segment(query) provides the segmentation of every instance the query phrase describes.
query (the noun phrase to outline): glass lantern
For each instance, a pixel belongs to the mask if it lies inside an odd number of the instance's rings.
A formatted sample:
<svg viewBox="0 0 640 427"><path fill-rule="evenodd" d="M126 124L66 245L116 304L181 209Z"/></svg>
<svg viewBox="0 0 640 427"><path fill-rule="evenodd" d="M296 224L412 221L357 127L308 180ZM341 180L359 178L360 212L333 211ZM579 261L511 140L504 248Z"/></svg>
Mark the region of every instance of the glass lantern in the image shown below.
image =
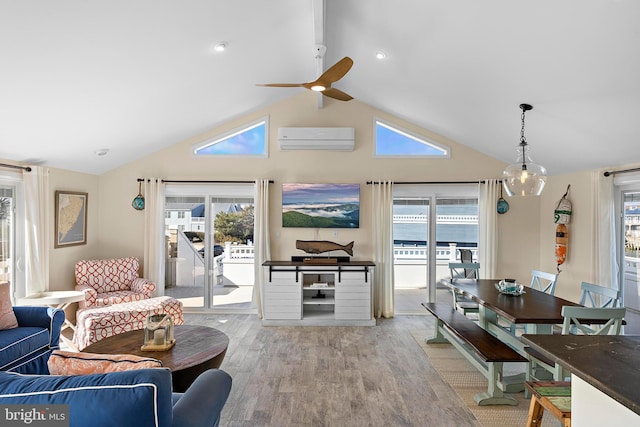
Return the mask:
<svg viewBox="0 0 640 427"><path fill-rule="evenodd" d="M147 317L144 330L144 347L170 347L174 342L174 327L173 322L170 316L166 314L155 314Z"/></svg>
<svg viewBox="0 0 640 427"><path fill-rule="evenodd" d="M503 172L503 187L509 196L538 196L541 194L546 182L547 172L543 166L537 164L532 161L528 152L526 143L521 143L518 149L518 158L515 163L509 165Z"/></svg>

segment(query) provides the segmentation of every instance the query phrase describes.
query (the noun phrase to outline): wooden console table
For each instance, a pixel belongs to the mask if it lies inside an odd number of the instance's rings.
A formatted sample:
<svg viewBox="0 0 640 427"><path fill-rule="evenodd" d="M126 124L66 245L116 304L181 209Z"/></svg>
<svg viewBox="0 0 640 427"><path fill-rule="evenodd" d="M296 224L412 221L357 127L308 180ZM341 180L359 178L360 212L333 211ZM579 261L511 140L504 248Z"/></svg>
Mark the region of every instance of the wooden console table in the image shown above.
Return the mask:
<svg viewBox="0 0 640 427"><path fill-rule="evenodd" d="M264 289L263 308L263 325L268 326L278 325L301 326L375 326L372 305L372 284L375 264L370 261L361 261L339 262L325 265L291 261L268 261L263 264L267 281Z"/></svg>

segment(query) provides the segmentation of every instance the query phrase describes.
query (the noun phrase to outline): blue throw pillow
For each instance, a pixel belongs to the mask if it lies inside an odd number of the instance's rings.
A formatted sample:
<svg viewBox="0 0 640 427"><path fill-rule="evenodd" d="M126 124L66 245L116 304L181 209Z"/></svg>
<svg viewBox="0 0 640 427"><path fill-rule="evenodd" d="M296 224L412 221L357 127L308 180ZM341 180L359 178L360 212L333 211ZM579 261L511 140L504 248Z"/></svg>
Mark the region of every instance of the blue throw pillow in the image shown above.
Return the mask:
<svg viewBox="0 0 640 427"><path fill-rule="evenodd" d="M86 426L99 427L141 427L145 426L168 427L172 425L172 391L171 374L168 369L158 368L100 374L72 376L52 376L28 375L0 372L0 404L38 405L43 404L60 404L69 405L69 419L71 427L82 427Z"/></svg>

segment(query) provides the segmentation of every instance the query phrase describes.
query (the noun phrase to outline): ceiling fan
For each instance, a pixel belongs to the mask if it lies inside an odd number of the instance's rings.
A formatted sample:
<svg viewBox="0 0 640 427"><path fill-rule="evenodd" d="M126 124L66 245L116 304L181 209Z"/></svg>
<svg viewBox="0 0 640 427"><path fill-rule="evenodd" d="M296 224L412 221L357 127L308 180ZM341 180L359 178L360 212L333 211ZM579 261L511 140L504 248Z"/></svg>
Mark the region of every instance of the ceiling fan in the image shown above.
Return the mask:
<svg viewBox="0 0 640 427"><path fill-rule="evenodd" d="M349 71L353 64L353 60L349 57L345 57L339 61L327 70L314 81L305 83L281 83L257 84L257 86L272 87L304 87L311 90L322 93L325 96L342 101L348 101L354 98L339 89L331 88L331 84L341 79Z"/></svg>

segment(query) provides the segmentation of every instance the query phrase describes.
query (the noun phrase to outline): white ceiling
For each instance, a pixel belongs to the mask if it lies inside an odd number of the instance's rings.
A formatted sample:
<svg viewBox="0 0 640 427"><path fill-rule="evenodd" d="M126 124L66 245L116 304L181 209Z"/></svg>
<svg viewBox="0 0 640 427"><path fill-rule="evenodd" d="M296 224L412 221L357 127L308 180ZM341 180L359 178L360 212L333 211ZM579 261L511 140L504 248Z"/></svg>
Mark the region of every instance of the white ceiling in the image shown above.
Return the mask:
<svg viewBox="0 0 640 427"><path fill-rule="evenodd" d="M255 83L312 81L316 75L313 0L189 0L112 0L99 2L82 0L0 0L0 158L98 174L199 134L230 119L306 90L301 88L278 89L257 87ZM346 77L333 85L356 99L507 162L514 161L520 133L520 102L535 106L526 116L526 137L534 160L546 166L550 175L640 162L636 121L640 114L640 0L400 0L326 0L324 35L326 67L349 55L356 63ZM227 40L229 47L223 54L210 52L211 45ZM383 61L375 60L374 53L382 48L389 56ZM111 151L101 158L93 153L105 147Z"/></svg>

